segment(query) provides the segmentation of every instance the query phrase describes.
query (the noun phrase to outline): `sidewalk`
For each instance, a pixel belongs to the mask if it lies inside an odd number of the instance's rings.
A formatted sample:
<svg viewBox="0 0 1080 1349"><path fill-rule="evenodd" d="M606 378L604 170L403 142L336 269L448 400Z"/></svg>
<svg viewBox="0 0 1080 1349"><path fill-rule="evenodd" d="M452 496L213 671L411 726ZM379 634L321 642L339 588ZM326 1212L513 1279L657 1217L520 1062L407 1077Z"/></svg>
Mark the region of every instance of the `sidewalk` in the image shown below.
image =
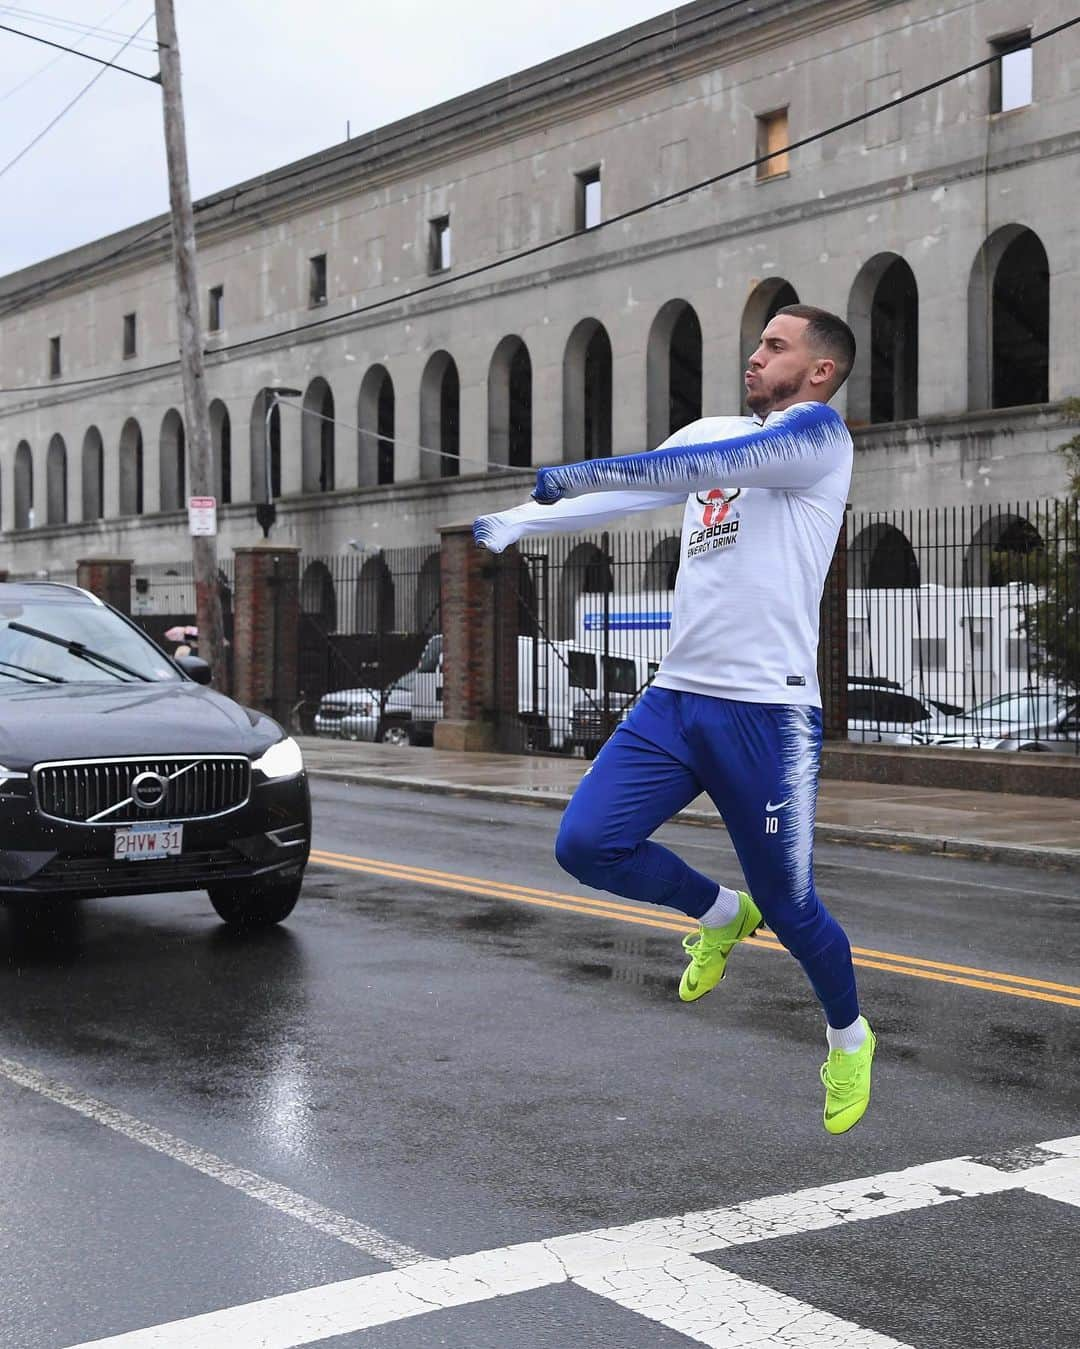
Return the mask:
<svg viewBox="0 0 1080 1349"><path fill-rule="evenodd" d="M816 834L817 841L859 844L1080 872L1080 800L873 783L822 780L819 793ZM563 808L589 764L584 759L457 752L303 737L300 741L311 776L381 786ZM683 822L722 827L710 800L701 796L678 817Z"/></svg>

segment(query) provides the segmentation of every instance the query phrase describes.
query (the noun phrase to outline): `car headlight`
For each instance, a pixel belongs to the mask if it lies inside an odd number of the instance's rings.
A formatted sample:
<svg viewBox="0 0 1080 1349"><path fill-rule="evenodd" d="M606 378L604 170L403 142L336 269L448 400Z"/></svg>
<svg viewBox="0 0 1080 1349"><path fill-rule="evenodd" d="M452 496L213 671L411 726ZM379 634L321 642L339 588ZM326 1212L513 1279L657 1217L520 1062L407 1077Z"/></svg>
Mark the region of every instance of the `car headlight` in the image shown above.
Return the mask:
<svg viewBox="0 0 1080 1349"><path fill-rule="evenodd" d="M253 769L268 779L280 779L295 776L304 770L302 750L293 738L287 737L275 743L253 762Z"/></svg>
<svg viewBox="0 0 1080 1349"><path fill-rule="evenodd" d="M9 782L16 781L23 781L28 779L29 774L25 772L10 769L5 766L0 765L0 788L6 786Z"/></svg>

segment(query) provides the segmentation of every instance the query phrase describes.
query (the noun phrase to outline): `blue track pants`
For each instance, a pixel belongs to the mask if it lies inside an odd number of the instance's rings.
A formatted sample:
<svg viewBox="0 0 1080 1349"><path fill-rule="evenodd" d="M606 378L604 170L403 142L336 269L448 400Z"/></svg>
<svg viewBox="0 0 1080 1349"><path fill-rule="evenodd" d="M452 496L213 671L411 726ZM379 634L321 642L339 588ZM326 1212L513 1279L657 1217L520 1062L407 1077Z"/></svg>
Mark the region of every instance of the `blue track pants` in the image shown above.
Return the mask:
<svg viewBox="0 0 1080 1349"><path fill-rule="evenodd" d="M821 743L821 713L816 709L790 705L756 704L651 687L602 749L564 812L555 853L561 866L585 884L632 899L673 907L699 919L715 901L718 883L693 869L667 848L648 840L655 830L704 791L710 796L725 822L750 891L769 928L802 965L833 1027L846 1027L858 1019L859 1011L849 941L815 893L812 859L814 823Z"/></svg>

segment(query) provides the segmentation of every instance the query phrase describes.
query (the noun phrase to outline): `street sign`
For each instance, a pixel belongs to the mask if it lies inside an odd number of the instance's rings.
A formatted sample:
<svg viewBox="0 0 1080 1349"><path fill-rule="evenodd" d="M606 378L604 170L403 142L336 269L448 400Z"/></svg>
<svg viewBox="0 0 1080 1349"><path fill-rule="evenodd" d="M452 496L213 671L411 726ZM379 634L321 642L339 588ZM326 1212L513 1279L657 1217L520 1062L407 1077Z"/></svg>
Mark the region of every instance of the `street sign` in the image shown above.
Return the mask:
<svg viewBox="0 0 1080 1349"><path fill-rule="evenodd" d="M217 532L216 509L216 497L190 497L188 501L189 530L190 536L215 536Z"/></svg>

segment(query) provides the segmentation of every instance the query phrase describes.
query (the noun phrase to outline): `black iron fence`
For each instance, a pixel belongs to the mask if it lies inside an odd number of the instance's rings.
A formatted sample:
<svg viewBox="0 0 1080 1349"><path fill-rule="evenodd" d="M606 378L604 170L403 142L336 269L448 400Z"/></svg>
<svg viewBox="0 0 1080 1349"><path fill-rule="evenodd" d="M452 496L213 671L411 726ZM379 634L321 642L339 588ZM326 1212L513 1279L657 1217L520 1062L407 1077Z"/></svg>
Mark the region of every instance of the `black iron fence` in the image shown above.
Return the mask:
<svg viewBox="0 0 1080 1349"><path fill-rule="evenodd" d="M439 549L429 546L300 558L299 704L296 714L300 730L361 738L398 738L410 719L403 690L390 700L390 691L414 670L429 639L441 630L440 609L441 570ZM392 701L394 714L389 725L385 714Z"/></svg>
<svg viewBox="0 0 1080 1349"><path fill-rule="evenodd" d="M199 655L198 631L196 624L196 593L193 562L188 560L135 565L132 570L130 605L131 617L150 637L171 654L190 652ZM229 670L227 687L232 687L232 666L234 563L233 558L221 558L217 570Z"/></svg>

